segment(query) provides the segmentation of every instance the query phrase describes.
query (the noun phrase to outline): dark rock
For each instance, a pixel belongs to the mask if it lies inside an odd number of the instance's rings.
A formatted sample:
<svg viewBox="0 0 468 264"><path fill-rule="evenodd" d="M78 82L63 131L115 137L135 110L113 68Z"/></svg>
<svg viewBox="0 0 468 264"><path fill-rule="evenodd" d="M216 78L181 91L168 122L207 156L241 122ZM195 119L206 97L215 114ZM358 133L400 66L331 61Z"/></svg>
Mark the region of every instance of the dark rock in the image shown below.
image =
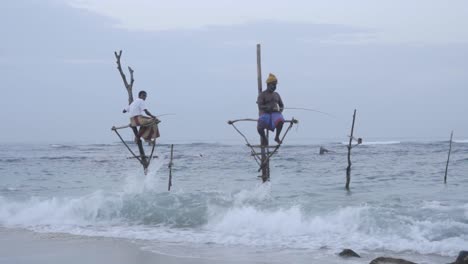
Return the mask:
<svg viewBox="0 0 468 264"><path fill-rule="evenodd" d="M352 250L350 249L344 249L343 251L339 253L339 256L346 257L356 257L360 258L360 256Z"/></svg>
<svg viewBox="0 0 468 264"><path fill-rule="evenodd" d="M321 146L320 145L319 154L322 155L329 152L329 150Z"/></svg>
<svg viewBox="0 0 468 264"><path fill-rule="evenodd" d="M384 257L380 257L371 261L369 264L416 264L416 263L402 259L390 258Z"/></svg>
<svg viewBox="0 0 468 264"><path fill-rule="evenodd" d="M458 256L455 262L453 263L456 264L468 264L468 251L460 251Z"/></svg>

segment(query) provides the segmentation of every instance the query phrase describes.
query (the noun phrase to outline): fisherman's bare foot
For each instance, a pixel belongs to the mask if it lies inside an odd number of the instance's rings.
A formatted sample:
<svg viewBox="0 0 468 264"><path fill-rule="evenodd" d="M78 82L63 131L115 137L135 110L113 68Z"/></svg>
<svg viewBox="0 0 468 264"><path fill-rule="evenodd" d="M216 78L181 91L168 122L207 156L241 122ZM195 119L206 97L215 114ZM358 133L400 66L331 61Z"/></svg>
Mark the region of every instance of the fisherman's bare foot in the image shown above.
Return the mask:
<svg viewBox="0 0 468 264"><path fill-rule="evenodd" d="M279 138L280 137L275 137L275 139L274 139L279 145L283 143L282 142Z"/></svg>

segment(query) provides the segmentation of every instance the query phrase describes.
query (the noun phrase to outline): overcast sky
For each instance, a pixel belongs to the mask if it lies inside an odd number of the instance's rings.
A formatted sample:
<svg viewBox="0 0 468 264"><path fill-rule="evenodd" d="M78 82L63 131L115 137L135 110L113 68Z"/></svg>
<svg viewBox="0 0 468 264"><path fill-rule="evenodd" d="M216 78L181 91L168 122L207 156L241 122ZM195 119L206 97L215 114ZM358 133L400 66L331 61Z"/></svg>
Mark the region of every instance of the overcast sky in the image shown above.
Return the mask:
<svg viewBox="0 0 468 264"><path fill-rule="evenodd" d="M468 139L468 29L468 1L375 1L371 0L351 1L226 1L74 0L18 0L2 2L0 21L0 57L1 87L4 110L0 112L1 124L0 142L87 142L91 143L114 142L118 139L110 131L110 126L126 124L129 117L120 112L127 102L126 92L115 66L113 51L123 49L123 66L131 65L135 71L135 94L142 89L148 91L147 106L155 114L175 113L175 115L161 117L161 143L200 141L242 143L242 139L226 123L228 119L255 117L257 113L255 101L257 97L255 44L262 43L262 64L264 80L269 72L275 73L279 80L278 91L287 107L306 107L329 113L335 117L297 110L285 110L286 118L295 117L300 120L299 128L292 131L289 137L291 142L314 143L318 141L345 140L350 128L353 109L357 108L356 134L366 139L392 140L397 138L427 140L448 138L452 129L458 139ZM241 127L255 139L255 124L247 124Z"/></svg>

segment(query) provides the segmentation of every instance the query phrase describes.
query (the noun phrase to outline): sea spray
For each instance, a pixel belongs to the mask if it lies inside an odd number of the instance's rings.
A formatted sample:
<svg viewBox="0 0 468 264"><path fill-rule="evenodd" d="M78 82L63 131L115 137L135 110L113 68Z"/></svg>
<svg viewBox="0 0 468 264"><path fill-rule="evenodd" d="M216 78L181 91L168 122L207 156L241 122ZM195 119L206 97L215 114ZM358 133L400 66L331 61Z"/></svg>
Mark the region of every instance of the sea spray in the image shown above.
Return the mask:
<svg viewBox="0 0 468 264"><path fill-rule="evenodd" d="M408 216L395 216L391 210L366 205L355 207L345 207L318 213L304 211L300 205L289 207L267 208L230 202L225 209L218 204L214 210L207 209L213 201L218 200L212 196L210 204L203 195L185 194L178 196L148 192L140 194L112 195L97 192L78 199L61 199L55 198L44 200L31 199L25 202L12 202L1 198L0 223L5 226L29 228L36 231L59 232L96 236L114 236L132 239L154 239L167 242L212 243L223 245L248 246L275 248L301 248L318 249L325 247L336 250L349 247L362 251L374 250L411 251L428 254L452 255L466 247L468 224L451 220L441 221L421 221Z"/></svg>
<svg viewBox="0 0 468 264"><path fill-rule="evenodd" d="M319 256L325 251L331 255L348 246L361 253L370 254L385 252L393 255L409 253L455 256L459 250L468 248L468 206L465 193L468 182L463 173L468 169L463 154L468 152L468 144L454 144L454 162L451 167L452 182L446 185L441 184L447 142L409 143L403 141L398 144L378 144L359 148L356 152L356 173L355 184L350 194L343 190L345 148L337 142L322 145L337 152L318 156L318 145L300 145L282 148L271 169L271 183L258 184L256 163L245 159L249 154L245 147L210 144L178 145L175 163L173 190L167 193L167 149L160 147L160 160L155 160L149 174L145 178L133 159L129 161L121 145L83 146L64 148L17 146L13 148L3 147L0 154L0 227L21 227L43 232L61 232L80 235L117 237L131 240L138 239L148 247L175 247L196 249L206 246L206 250L225 248L251 249L253 255L256 251L273 253L288 251ZM7 160L22 158L12 163Z"/></svg>
<svg viewBox="0 0 468 264"><path fill-rule="evenodd" d="M104 221L117 218L117 216L121 206L119 196L114 194L106 194L101 191L97 191L92 194L77 198L59 198L53 197L49 199L41 199L33 196L29 201L20 202L10 201L0 196L0 223L6 226L25 227L48 226L54 231L54 227L81 226L92 225Z"/></svg>
<svg viewBox="0 0 468 264"><path fill-rule="evenodd" d="M159 159L153 159L148 170L147 175L144 175L141 169L137 168L125 179L125 183L123 186L123 192L128 194L133 193L141 193L145 191L149 191L154 190L164 184L164 183L159 176L158 173L162 166L167 163L165 158Z"/></svg>

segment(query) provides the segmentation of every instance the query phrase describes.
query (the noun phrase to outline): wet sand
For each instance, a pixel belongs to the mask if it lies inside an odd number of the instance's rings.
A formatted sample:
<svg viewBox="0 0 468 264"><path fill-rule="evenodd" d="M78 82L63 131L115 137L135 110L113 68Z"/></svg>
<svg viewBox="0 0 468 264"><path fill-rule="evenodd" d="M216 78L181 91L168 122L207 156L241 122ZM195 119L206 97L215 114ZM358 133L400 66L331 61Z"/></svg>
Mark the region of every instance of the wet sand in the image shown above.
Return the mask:
<svg viewBox="0 0 468 264"><path fill-rule="evenodd" d="M374 252L370 254L361 254L362 258L344 259L336 255L324 254L296 254L276 252L267 254L258 252L251 256L244 250L229 248L211 248L213 258L177 256L157 253L141 249L141 241L133 241L117 238L80 236L61 233L38 233L23 229L12 229L0 228L0 264L84 264L102 263L123 264L153 264L157 263L172 264L212 264L225 263L229 264L286 263L309 263L336 264L345 262L349 264L366 264L378 256L389 256L399 258L403 258L423 264L436 263L449 263L456 258L428 255L415 255L410 253L402 254L389 254ZM182 248L177 248L176 251L180 253L186 251Z"/></svg>
<svg viewBox="0 0 468 264"><path fill-rule="evenodd" d="M122 239L118 239L98 237L87 237L56 233L37 233L21 229L8 229L0 228L0 263L3 264L64 264L102 263L125 264L135 263L144 264L149 263L186 264L190 263L201 264L209 264L220 263L217 261L205 259L182 258L158 254L152 252L141 250L138 245Z"/></svg>

